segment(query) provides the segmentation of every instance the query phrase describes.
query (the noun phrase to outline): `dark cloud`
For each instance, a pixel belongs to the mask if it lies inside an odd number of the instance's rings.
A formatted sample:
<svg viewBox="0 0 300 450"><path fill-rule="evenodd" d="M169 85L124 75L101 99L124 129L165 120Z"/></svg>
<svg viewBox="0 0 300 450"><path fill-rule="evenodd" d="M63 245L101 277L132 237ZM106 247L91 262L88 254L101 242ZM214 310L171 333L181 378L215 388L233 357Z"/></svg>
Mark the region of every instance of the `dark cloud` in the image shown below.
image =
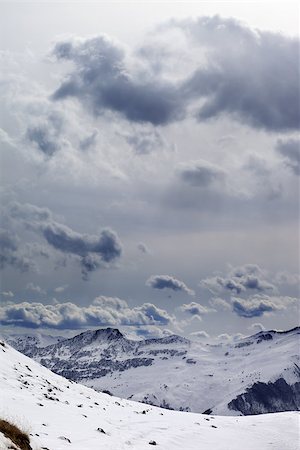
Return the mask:
<svg viewBox="0 0 300 450"><path fill-rule="evenodd" d="M23 250L19 246L20 241L17 235L10 231L4 229L0 229L0 270L10 266L23 272L35 269L35 265L32 260L25 255Z"/></svg>
<svg viewBox="0 0 300 450"><path fill-rule="evenodd" d="M157 276L152 276L147 280L146 285L155 289L170 289L174 291L179 291L187 293L189 295L193 295L195 294L193 290L189 289L185 284L185 283L171 276L167 275L155 275Z"/></svg>
<svg viewBox="0 0 300 450"><path fill-rule="evenodd" d="M218 167L211 164L206 161L193 161L189 163L183 164L179 167L177 172L182 181L186 182L192 186L201 187L206 187L212 184L217 181L223 181L225 177L225 172Z"/></svg>
<svg viewBox="0 0 300 450"><path fill-rule="evenodd" d="M193 74L185 83L184 91L189 98L204 97L205 102L198 112L198 118L201 122L225 113L231 115L236 119L253 127L262 128L273 131L286 131L298 129L300 124L299 91L299 40L286 37L280 34L260 31L253 31L232 19L224 19L216 17L202 17L196 20L190 20L175 22L170 26L175 26L183 30L187 37L200 47L208 49L208 56L206 64L196 70Z"/></svg>
<svg viewBox="0 0 300 450"><path fill-rule="evenodd" d="M77 233L65 225L54 222L42 227L43 234L48 243L62 252L76 254L84 258L88 257L90 253L95 254L100 256L102 261L109 263L120 257L122 252L121 245L115 233L108 229L103 230L99 237L91 235ZM85 264L88 266L97 263L92 259L87 259Z"/></svg>
<svg viewBox="0 0 300 450"><path fill-rule="evenodd" d="M129 326L166 325L174 320L166 311L158 308L154 305L147 303L138 307L130 308L126 301L117 298L107 297L98 297L91 305L84 307L70 302L47 305L38 302L34 303L25 302L0 306L0 323L3 325L12 325L30 328L37 328L41 327L63 329L74 329L91 326Z"/></svg>
<svg viewBox="0 0 300 450"><path fill-rule="evenodd" d="M192 302L188 304L183 304L180 308L180 310L193 316L201 316L210 312L212 312L212 310L196 302Z"/></svg>
<svg viewBox="0 0 300 450"><path fill-rule="evenodd" d="M122 253L122 245L116 233L109 229L103 229L99 236L78 233L66 225L56 222L53 218L50 210L29 204L22 205L18 203L14 203L10 209L11 217L22 221L26 227L41 234L50 246L59 251L68 255L78 257L81 265L83 275L86 280L88 273L102 267L108 267L117 260L119 259Z"/></svg>
<svg viewBox="0 0 300 450"><path fill-rule="evenodd" d="M300 175L300 139L289 139L287 140L278 140L276 147L277 152L278 152L284 157L285 163L296 175Z"/></svg>
<svg viewBox="0 0 300 450"><path fill-rule="evenodd" d="M179 119L182 115L182 103L179 90L174 84L163 80L149 78L141 74L137 76L128 73L125 63L125 54L123 49L117 44L102 35L94 38L83 40L70 40L57 43L52 53L59 59L74 62L75 69L54 93L53 99L60 100L69 97L76 97L87 105L95 115L100 115L106 110L117 112L129 120L135 122L148 122L155 125L164 124Z"/></svg>
<svg viewBox="0 0 300 450"><path fill-rule="evenodd" d="M299 129L300 122L299 99L299 41L279 34L252 30L232 19L224 19L216 17L202 17L196 20L174 21L159 28L158 34L174 28L182 31L187 38L187 46L195 48L199 47L199 55L206 54L205 61L181 80L173 81L162 75L160 69L155 70L149 57L149 70L135 70L126 68L126 52L116 43L103 36L82 40L71 39L57 43L53 51L57 59L71 61L74 68L53 95L54 100L74 97L80 100L97 116L107 110L116 112L130 121L143 123L148 122L154 125L163 125L180 120L186 115L186 111L197 108L196 116L200 122L226 114L252 127L281 132ZM140 49L138 59L143 54L143 63L147 62L147 53ZM202 107L196 107L201 101ZM145 149L145 144L139 147Z"/></svg>

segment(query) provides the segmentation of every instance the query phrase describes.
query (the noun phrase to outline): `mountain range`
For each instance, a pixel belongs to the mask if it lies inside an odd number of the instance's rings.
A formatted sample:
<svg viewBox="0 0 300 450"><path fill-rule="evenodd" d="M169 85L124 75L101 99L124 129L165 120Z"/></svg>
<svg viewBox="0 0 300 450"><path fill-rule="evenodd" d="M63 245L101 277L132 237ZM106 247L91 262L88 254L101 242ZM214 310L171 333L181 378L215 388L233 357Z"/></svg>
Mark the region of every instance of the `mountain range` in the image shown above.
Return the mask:
<svg viewBox="0 0 300 450"><path fill-rule="evenodd" d="M222 343L215 345L204 345L179 336L173 335L157 339L147 339L139 341L128 339L117 329L110 328L86 331L69 339L50 337L50 346L47 337L11 336L8 342L17 349L54 372L71 380L100 391L116 396L170 409L220 415L245 415L296 410L300 410L300 370L299 341L300 327L287 331L263 331L249 337L240 339L233 343Z"/></svg>

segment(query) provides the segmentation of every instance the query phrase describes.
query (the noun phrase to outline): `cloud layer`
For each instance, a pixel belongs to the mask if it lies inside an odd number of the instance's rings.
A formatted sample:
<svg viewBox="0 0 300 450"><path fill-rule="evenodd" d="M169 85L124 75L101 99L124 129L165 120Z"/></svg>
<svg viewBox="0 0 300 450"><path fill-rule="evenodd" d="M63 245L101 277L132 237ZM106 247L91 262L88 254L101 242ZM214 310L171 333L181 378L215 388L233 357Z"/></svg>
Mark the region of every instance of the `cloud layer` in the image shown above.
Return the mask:
<svg viewBox="0 0 300 450"><path fill-rule="evenodd" d="M43 303L33 302L10 303L0 307L0 323L3 325L20 326L30 328L42 328L75 329L83 327L110 326L122 326L167 325L173 322L173 317L168 314L165 310L161 309L150 303L145 303L140 306L130 308L125 300L117 298L100 296L96 298L92 304L85 307L77 305L71 302L44 305Z"/></svg>

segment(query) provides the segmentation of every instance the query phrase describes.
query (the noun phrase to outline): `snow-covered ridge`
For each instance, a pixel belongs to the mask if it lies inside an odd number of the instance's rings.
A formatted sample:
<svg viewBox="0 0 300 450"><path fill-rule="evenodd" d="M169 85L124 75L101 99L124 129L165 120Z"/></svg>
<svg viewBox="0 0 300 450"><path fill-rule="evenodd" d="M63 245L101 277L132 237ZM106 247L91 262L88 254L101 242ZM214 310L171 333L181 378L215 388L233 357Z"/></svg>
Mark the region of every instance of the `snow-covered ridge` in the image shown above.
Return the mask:
<svg viewBox="0 0 300 450"><path fill-rule="evenodd" d="M46 449L51 450L96 450L103 448L110 450L147 450L156 445L158 449L212 450L260 450L296 450L298 446L298 413L294 412L244 417L218 417L164 410L155 407L113 397L100 393L81 385L69 381L50 371L6 344L0 346L0 418L12 420L30 434L32 450ZM11 448L8 440L0 432L0 450L6 450Z"/></svg>
<svg viewBox="0 0 300 450"><path fill-rule="evenodd" d="M118 396L172 409L228 415L265 413L300 409L300 386L299 337L300 329L297 327L284 333L275 330L260 332L231 344L203 345L175 335L157 339L134 341L126 338L119 330L110 328L84 332L70 339L63 340L45 347L19 346L17 341L10 341L14 346L52 370L72 380L80 382L99 391L108 391Z"/></svg>

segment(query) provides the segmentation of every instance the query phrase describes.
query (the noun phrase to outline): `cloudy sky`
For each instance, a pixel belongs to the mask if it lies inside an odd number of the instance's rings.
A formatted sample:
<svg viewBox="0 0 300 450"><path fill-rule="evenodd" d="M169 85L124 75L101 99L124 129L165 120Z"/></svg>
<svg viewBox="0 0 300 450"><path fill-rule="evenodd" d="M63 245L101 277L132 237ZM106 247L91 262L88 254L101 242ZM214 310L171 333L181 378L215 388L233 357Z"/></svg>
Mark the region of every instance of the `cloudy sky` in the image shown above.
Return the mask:
<svg viewBox="0 0 300 450"><path fill-rule="evenodd" d="M299 141L299 64L298 7L296 3L198 3L178 2L159 3L153 2L72 3L2 2L0 6L1 110L0 136L1 154L1 220L0 241L1 295L0 318L2 329L69 333L100 326L116 326L139 336L160 336L172 332L204 340L251 334L265 328L287 329L297 325L299 306L299 186L300 164Z"/></svg>

